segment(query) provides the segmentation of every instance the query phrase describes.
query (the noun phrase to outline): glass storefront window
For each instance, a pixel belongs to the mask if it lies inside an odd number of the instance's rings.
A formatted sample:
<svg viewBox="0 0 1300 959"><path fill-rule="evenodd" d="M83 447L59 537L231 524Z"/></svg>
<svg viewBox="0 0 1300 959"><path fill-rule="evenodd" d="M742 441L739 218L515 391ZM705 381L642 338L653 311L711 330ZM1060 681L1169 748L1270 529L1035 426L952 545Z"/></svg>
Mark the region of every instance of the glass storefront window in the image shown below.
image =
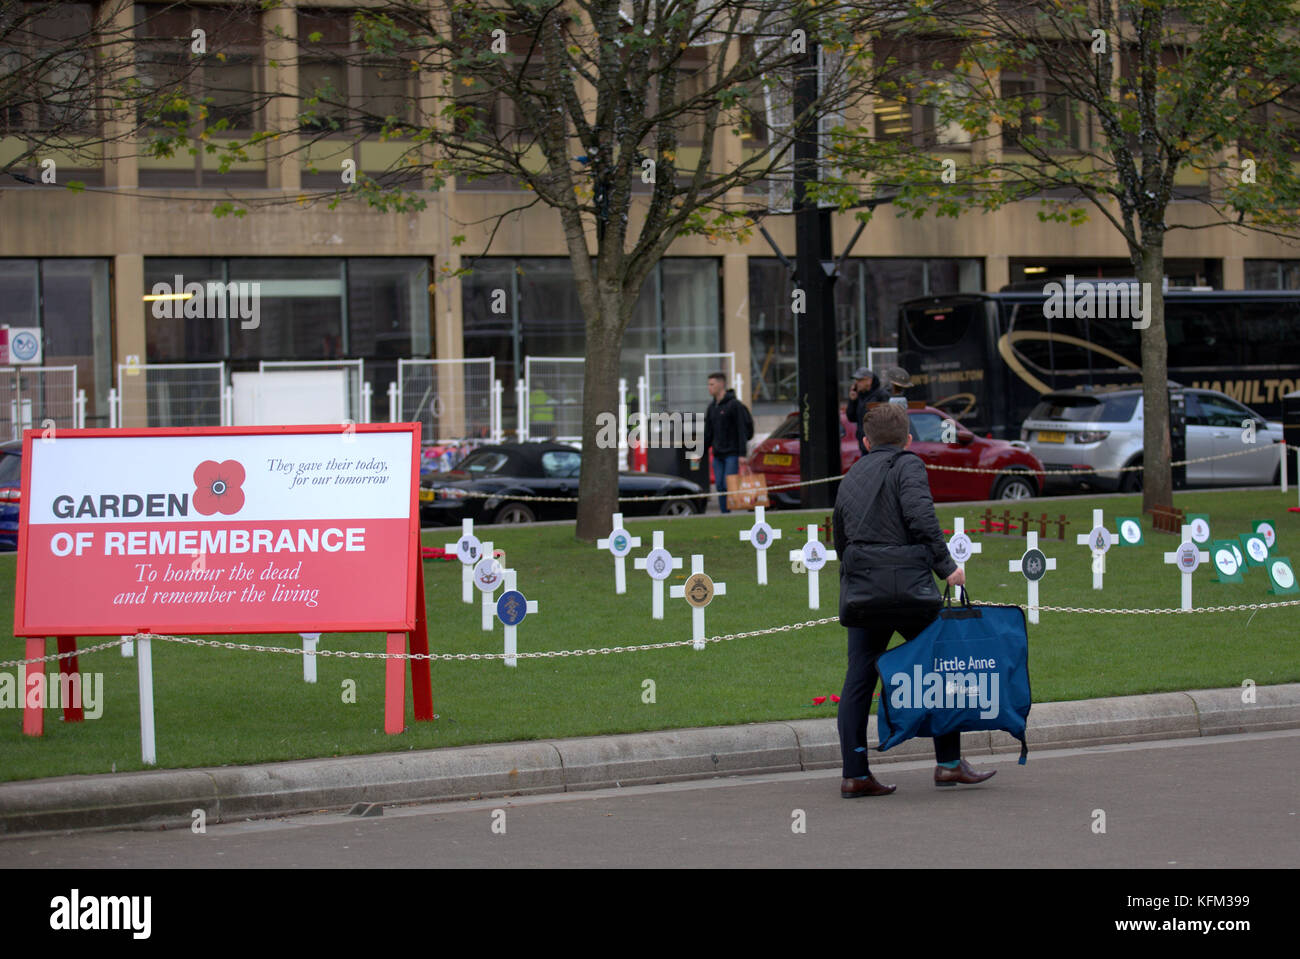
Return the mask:
<svg viewBox="0 0 1300 959"><path fill-rule="evenodd" d="M474 271L461 280L465 357L495 357L497 374L505 389L502 407L505 428L514 428L517 411L514 383L524 375L524 357L584 356L585 352L585 326L568 258L485 258L469 265ZM720 283L718 260L712 258L664 258L651 272L642 288L625 332L619 374L627 380L630 400L635 405L637 377L643 373L646 354L718 352L721 342ZM493 304L502 304L506 312L494 312Z"/></svg>
<svg viewBox="0 0 1300 959"><path fill-rule="evenodd" d="M151 302L145 304L148 363L226 361L233 371L256 370L259 361L361 359L372 390L372 418L387 419L387 386L397 378L397 358L429 357L431 345L427 260L416 258L239 258L225 259L147 258L145 262L146 295L162 282L168 289L194 282L257 284L256 327L244 328L248 320L227 308L227 317L197 315L186 319L178 308L171 318L154 318Z"/></svg>
<svg viewBox="0 0 1300 959"><path fill-rule="evenodd" d="M73 366L77 367L77 386L87 397L86 426L108 426L108 395L112 382L112 352L110 340L109 261L102 259L0 259L0 322L14 326L39 326L42 331L44 367Z"/></svg>

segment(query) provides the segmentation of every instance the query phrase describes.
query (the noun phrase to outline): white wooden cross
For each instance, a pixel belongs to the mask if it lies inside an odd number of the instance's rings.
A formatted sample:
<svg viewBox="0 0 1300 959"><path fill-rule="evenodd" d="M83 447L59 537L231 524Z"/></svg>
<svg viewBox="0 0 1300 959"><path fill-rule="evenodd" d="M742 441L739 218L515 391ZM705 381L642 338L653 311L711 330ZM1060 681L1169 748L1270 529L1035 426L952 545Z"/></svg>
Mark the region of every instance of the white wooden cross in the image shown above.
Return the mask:
<svg viewBox="0 0 1300 959"><path fill-rule="evenodd" d="M524 599L522 593L518 593L516 597L507 597L511 593L517 591L516 570L508 569L503 572L504 590L498 604L522 600L523 604L522 610L512 607L507 610L507 616L518 616L511 625L498 609L497 614L502 620L504 628L504 641L505 665L509 667L517 667L517 626L527 614L532 614L538 611L538 601Z"/></svg>
<svg viewBox="0 0 1300 959"><path fill-rule="evenodd" d="M1197 545L1192 539L1190 526L1184 524L1181 528L1182 541L1176 550L1164 553L1164 563L1169 564L1176 564L1182 573L1181 609L1192 610L1192 576L1199 564L1209 560L1209 553L1198 549Z"/></svg>
<svg viewBox="0 0 1300 959"><path fill-rule="evenodd" d="M1046 558L1038 549L1038 531L1028 531L1026 539L1027 549L1020 559L1009 561L1009 571L1020 571L1028 581L1028 621L1032 624L1039 623L1038 596L1038 582L1047 571L1056 569L1056 559Z"/></svg>
<svg viewBox="0 0 1300 959"><path fill-rule="evenodd" d="M691 561L692 574L685 584L670 586L670 597L675 598L685 598L692 605L693 635L693 649L699 651L705 649L705 608L715 595L726 595L726 583L712 583L704 573L702 554L692 554ZM688 595L687 589L692 586L697 574L710 584L706 593L702 588L699 595Z"/></svg>
<svg viewBox="0 0 1300 959"><path fill-rule="evenodd" d="M473 581L481 593L481 626L484 631L492 631L492 620L495 608L493 594L502 581L503 568L494 556L493 542L488 541L480 544L480 559L473 569ZM496 578L489 582L480 575L480 571L491 572L494 565Z"/></svg>
<svg viewBox="0 0 1300 959"><path fill-rule="evenodd" d="M808 593L810 609L815 610L819 608L819 572L825 565L828 560L838 559L835 549L826 550L818 538L818 528L815 522L810 520L807 526L807 543L800 549L789 551L790 561L800 561L807 570L809 588Z"/></svg>
<svg viewBox="0 0 1300 959"><path fill-rule="evenodd" d="M781 530L772 528L765 523L765 508L760 505L755 507L755 522L752 528L739 531L740 540L750 542L755 549L757 558L757 582L761 585L767 585L767 565L766 560L767 550L773 540L780 539L782 535Z"/></svg>
<svg viewBox="0 0 1300 959"><path fill-rule="evenodd" d="M647 571L652 580L652 619L663 619L664 582L671 574L672 570L682 568L683 560L679 557L673 557L663 546L663 531L655 530L652 537L652 550L647 556L634 558L634 568Z"/></svg>
<svg viewBox="0 0 1300 959"><path fill-rule="evenodd" d="M1096 591L1103 589L1103 580L1105 565L1104 557L1111 545L1112 539L1110 531L1105 528L1102 509L1093 509L1093 528L1087 533L1076 534L1076 544L1089 546L1092 554L1093 587Z"/></svg>
<svg viewBox="0 0 1300 959"><path fill-rule="evenodd" d="M626 593L625 559L631 549L641 545L640 537L631 536L623 527L623 517L620 511L612 514L612 527L610 536L597 541L598 548L608 550L615 557L615 578L616 594Z"/></svg>
<svg viewBox="0 0 1300 959"><path fill-rule="evenodd" d="M457 542L444 544L444 551L455 552L462 565L462 601L468 604L473 604L473 569L482 555L481 545L473 532L473 520L465 517L462 521L462 536Z"/></svg>
<svg viewBox="0 0 1300 959"><path fill-rule="evenodd" d="M974 542L964 530L964 517L954 517L954 534L947 544L950 555L957 564L958 568L964 572L966 562L971 556L982 552L982 544ZM958 586L957 591L957 600L962 600L962 587Z"/></svg>

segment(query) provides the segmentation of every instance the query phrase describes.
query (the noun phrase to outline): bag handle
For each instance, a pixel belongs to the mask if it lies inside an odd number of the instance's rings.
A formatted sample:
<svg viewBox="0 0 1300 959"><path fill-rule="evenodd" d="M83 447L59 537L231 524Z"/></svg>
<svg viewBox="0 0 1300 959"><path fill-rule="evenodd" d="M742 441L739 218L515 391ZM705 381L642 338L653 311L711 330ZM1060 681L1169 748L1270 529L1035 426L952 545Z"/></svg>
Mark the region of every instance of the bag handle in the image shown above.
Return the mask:
<svg viewBox="0 0 1300 959"><path fill-rule="evenodd" d="M967 610L972 608L970 600L968 587L960 587L960 594L961 597L959 605ZM948 609L953 604L950 595L952 588L951 584L945 583L945 588L943 596L943 606Z"/></svg>

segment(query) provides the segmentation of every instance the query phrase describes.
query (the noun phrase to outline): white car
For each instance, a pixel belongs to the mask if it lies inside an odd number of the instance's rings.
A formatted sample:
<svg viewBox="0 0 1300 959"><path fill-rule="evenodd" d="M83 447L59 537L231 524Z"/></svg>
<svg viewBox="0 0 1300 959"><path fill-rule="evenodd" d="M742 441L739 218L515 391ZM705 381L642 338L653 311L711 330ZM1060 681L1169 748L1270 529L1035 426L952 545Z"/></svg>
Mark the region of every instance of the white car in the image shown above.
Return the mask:
<svg viewBox="0 0 1300 959"><path fill-rule="evenodd" d="M1048 484L1085 485L1106 490L1141 491L1143 471L1118 472L1121 467L1142 464L1143 445L1143 406L1141 389L1069 390L1044 394L1022 425L1021 438L1048 469L1086 469L1092 472L1075 476L1047 476ZM1187 464L1188 486L1267 485L1280 482L1280 460L1275 444L1282 442L1282 427L1222 393L1203 389L1183 389L1187 414L1186 459L1195 461L1232 452L1238 455Z"/></svg>

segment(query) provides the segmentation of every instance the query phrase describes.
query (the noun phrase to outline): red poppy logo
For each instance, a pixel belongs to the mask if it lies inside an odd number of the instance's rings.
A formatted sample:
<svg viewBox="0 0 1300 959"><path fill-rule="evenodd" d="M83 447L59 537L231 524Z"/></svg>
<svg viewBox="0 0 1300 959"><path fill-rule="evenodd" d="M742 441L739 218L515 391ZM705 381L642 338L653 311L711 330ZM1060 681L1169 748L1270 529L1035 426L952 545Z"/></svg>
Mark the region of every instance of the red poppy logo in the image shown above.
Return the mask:
<svg viewBox="0 0 1300 959"><path fill-rule="evenodd" d="M245 496L241 487L246 475L243 465L234 459L221 462L206 460L196 467L193 477L196 488L193 498L193 504L197 513L208 516L218 513L232 516L244 506Z"/></svg>

